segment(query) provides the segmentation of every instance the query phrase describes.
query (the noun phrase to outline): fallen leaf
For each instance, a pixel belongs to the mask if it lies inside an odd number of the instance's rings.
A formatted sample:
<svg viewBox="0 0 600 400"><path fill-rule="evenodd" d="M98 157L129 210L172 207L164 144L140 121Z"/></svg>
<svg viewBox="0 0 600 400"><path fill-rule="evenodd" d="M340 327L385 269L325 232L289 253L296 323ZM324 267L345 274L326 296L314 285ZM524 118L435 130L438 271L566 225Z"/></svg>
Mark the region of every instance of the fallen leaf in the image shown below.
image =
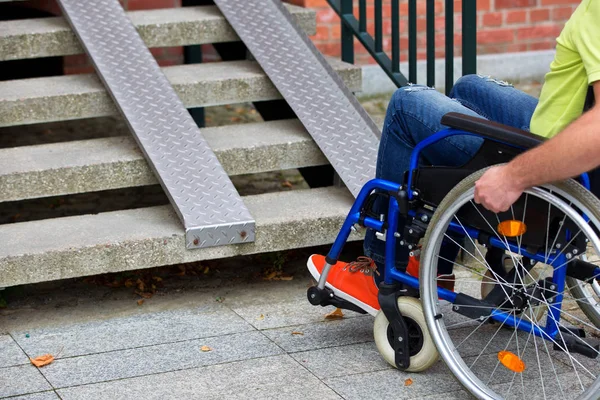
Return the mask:
<svg viewBox="0 0 600 400"><path fill-rule="evenodd" d="M128 288L129 288L134 286L134 282L130 279L128 279L124 282L124 286Z"/></svg>
<svg viewBox="0 0 600 400"><path fill-rule="evenodd" d="M304 335L304 333L302 332L297 331L294 331L293 330L292 335Z"/></svg>
<svg viewBox="0 0 600 400"><path fill-rule="evenodd" d="M140 306L144 303L144 299L141 299L137 301L138 306Z"/></svg>
<svg viewBox="0 0 600 400"><path fill-rule="evenodd" d="M341 319L345 316L344 315L341 308L335 308L337 309L325 315L325 319L331 319L329 320L337 319Z"/></svg>
<svg viewBox="0 0 600 400"><path fill-rule="evenodd" d="M293 280L294 277L292 276L281 276L280 275L279 280L285 281L289 281Z"/></svg>
<svg viewBox="0 0 600 400"><path fill-rule="evenodd" d="M163 278L157 276L153 276L152 279L157 282L159 282L163 281Z"/></svg>
<svg viewBox="0 0 600 400"><path fill-rule="evenodd" d="M413 384L413 380L410 378L409 378L405 380L405 383L404 381L405 386L409 386Z"/></svg>
<svg viewBox="0 0 600 400"><path fill-rule="evenodd" d="M261 314L258 318L258 320L264 320L264 318L265 318L263 314Z"/></svg>
<svg viewBox="0 0 600 400"><path fill-rule="evenodd" d="M210 268L207 266L205 267L204 268L203 273L206 274L208 274L210 272Z"/></svg>
<svg viewBox="0 0 600 400"><path fill-rule="evenodd" d="M271 280L276 277L277 273L278 272L274 271L270 273L263 278L265 280Z"/></svg>
<svg viewBox="0 0 600 400"><path fill-rule="evenodd" d="M207 352L212 351L212 350L213 349L208 346L204 345L201 347L201 351L203 352Z"/></svg>
<svg viewBox="0 0 600 400"><path fill-rule="evenodd" d="M30 362L35 366L39 368L49 364L53 362L55 357L50 354L46 354L35 358L30 358Z"/></svg>
<svg viewBox="0 0 600 400"><path fill-rule="evenodd" d="M287 181L282 182L282 184L281 185L285 187L292 188L293 186L294 185L290 182L286 180Z"/></svg>

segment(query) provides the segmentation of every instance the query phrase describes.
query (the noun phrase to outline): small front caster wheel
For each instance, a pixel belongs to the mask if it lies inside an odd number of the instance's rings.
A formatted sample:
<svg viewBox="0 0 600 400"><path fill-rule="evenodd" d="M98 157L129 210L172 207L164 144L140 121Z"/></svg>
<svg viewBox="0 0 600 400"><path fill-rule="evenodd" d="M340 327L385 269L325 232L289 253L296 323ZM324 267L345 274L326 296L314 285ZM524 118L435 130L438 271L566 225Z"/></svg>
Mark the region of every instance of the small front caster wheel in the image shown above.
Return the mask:
<svg viewBox="0 0 600 400"><path fill-rule="evenodd" d="M422 307L420 301L411 297L398 297L398 305L408 329L410 356L410 367L405 371L412 372L420 372L425 370L432 366L439 358L438 352L428 331L424 317ZM392 344L394 339L393 334L388 321L384 313L380 310L375 318L374 329L374 339L378 349L383 358L391 365L395 367L395 354Z"/></svg>

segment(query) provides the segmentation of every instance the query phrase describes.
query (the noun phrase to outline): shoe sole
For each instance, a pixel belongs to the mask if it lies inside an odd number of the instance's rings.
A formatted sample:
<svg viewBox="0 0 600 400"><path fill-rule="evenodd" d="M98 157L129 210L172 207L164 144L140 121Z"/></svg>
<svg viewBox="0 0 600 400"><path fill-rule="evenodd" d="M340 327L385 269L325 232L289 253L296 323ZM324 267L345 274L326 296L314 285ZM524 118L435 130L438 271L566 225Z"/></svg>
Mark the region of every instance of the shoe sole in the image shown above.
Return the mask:
<svg viewBox="0 0 600 400"><path fill-rule="evenodd" d="M379 310L374 308L350 295L334 287L327 282L325 286L333 290L334 294L342 299L347 301L359 307L371 315L376 316ZM309 271L313 277L318 282L320 278L320 274L316 266L312 263L312 259L310 257L307 262L307 266Z"/></svg>

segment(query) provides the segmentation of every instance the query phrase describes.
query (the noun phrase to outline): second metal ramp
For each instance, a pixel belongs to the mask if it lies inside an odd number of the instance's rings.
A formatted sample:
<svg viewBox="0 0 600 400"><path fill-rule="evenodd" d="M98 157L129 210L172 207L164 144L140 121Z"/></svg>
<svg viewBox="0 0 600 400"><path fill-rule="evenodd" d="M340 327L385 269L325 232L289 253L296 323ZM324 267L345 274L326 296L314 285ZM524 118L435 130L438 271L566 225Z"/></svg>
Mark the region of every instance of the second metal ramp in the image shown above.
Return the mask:
<svg viewBox="0 0 600 400"><path fill-rule="evenodd" d="M304 32L299 28L280 0L214 0L217 5L306 128L348 188L356 196L365 182L375 177L375 166L379 142L379 130L354 96L347 88Z"/></svg>
<svg viewBox="0 0 600 400"><path fill-rule="evenodd" d="M124 117L147 160L154 171L185 227L187 248L195 248L254 241L254 221L216 157L202 136L197 126L185 108L117 0L58 0L64 13L93 62L98 73Z"/></svg>

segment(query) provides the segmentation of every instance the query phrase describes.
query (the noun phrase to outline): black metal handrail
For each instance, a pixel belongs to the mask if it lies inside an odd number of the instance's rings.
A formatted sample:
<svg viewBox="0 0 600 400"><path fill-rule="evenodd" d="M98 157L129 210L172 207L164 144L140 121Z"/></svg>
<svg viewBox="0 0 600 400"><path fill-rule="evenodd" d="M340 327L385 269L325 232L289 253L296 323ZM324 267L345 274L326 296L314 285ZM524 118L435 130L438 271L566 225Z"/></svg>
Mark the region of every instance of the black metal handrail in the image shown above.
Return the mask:
<svg viewBox="0 0 600 400"><path fill-rule="evenodd" d="M399 87L404 86L411 82L417 82L417 0L408 0L408 79L400 72L400 13L399 0L391 0L392 27L391 38L391 59L383 49L383 10L382 0L374 0L375 22L375 38L367 30L367 11L366 0L358 0L358 19L353 15L354 0L327 0L330 6L341 17L342 51L342 60L354 64L354 36L362 44L395 84ZM462 75L476 73L476 23L477 19L476 10L476 0L462 0ZM450 92L454 82L454 0L445 0L445 81L446 93ZM419 0L426 1L426 34L427 86L435 86L435 0Z"/></svg>

